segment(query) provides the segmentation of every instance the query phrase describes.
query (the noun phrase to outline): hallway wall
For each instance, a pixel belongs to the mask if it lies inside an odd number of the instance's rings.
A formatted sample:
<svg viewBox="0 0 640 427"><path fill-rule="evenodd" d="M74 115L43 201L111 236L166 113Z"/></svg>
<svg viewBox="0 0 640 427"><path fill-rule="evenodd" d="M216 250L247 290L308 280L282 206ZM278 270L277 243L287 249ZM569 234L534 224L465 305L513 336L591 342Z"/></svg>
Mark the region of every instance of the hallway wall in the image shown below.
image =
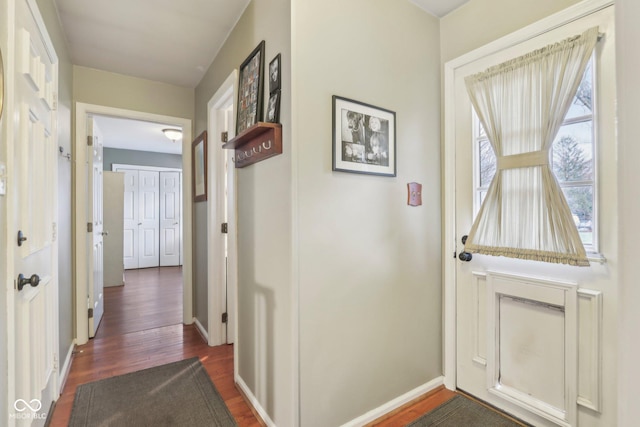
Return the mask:
<svg viewBox="0 0 640 427"><path fill-rule="evenodd" d="M297 152L294 163L298 178L295 194L299 245L298 258L299 278L301 426L340 426L442 375L440 164L440 48L438 19L407 1L381 0L372 5L368 0L329 0L322 2L295 1L292 23L294 82L293 90L294 134ZM395 111L397 127L397 178L332 172L332 94ZM422 207L407 206L407 182L423 183Z"/></svg>

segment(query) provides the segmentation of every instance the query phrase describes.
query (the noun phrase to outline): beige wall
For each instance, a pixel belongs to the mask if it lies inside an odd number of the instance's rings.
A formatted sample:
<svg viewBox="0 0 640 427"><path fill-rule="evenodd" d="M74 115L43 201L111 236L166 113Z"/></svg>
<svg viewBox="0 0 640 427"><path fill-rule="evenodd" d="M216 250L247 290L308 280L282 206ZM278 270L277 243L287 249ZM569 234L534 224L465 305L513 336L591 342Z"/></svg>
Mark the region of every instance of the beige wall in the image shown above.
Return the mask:
<svg viewBox="0 0 640 427"><path fill-rule="evenodd" d="M282 88L281 121L283 128L283 154L242 169L237 169L238 249L239 282L238 287L238 326L239 374L277 426L295 426L294 374L293 309L292 293L291 168L292 156L290 90L290 0L252 0L204 77L196 89L196 135L205 129L207 124L207 103L231 72L240 65L261 40L266 40L265 66L280 52L282 56ZM198 230L206 230L206 207L197 218ZM196 249L196 268L207 261ZM219 144L211 135L210 143Z"/></svg>
<svg viewBox="0 0 640 427"><path fill-rule="evenodd" d="M441 51L443 63L455 58L510 33L581 1L579 0L472 0L443 18L441 22Z"/></svg>
<svg viewBox="0 0 640 427"><path fill-rule="evenodd" d="M373 5L368 0L328 0L321 2L295 1L293 17L294 71L293 101L297 183L296 198L299 278L301 426L338 426L442 375L440 164L440 82L439 21L407 1L379 0ZM332 172L332 95L339 95L397 112L397 178ZM423 206L407 207L407 182L423 183Z"/></svg>
<svg viewBox="0 0 640 427"><path fill-rule="evenodd" d="M190 119L194 118L194 89L164 83L73 65L73 91L74 101L91 104Z"/></svg>

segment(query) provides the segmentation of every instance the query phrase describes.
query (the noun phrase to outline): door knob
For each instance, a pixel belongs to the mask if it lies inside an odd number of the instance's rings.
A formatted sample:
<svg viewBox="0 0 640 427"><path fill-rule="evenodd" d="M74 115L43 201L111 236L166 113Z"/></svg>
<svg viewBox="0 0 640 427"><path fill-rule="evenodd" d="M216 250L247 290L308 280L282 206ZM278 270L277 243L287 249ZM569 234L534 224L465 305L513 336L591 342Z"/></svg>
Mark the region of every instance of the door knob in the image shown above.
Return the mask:
<svg viewBox="0 0 640 427"><path fill-rule="evenodd" d="M23 243L23 242L27 240L27 237L23 234L22 230L19 230L18 232L17 239L17 243L19 247L21 247Z"/></svg>
<svg viewBox="0 0 640 427"><path fill-rule="evenodd" d="M108 236L109 232L108 231L104 231L100 233L102 234L100 235L104 236Z"/></svg>
<svg viewBox="0 0 640 427"><path fill-rule="evenodd" d="M461 261L468 262L472 260L472 254L468 252L464 251L462 251L459 255L458 257ZM464 234L461 239L462 244L466 244L466 243L468 236Z"/></svg>
<svg viewBox="0 0 640 427"><path fill-rule="evenodd" d="M138 226L142 225L142 222L141 222L137 224L139 225Z"/></svg>
<svg viewBox="0 0 640 427"><path fill-rule="evenodd" d="M179 223L180 222L176 222L172 225L178 225Z"/></svg>
<svg viewBox="0 0 640 427"><path fill-rule="evenodd" d="M30 278L26 278L23 274L19 274L18 279L17 286L19 291L20 291L28 284L34 287L38 286L40 279L38 275L37 274L33 274Z"/></svg>

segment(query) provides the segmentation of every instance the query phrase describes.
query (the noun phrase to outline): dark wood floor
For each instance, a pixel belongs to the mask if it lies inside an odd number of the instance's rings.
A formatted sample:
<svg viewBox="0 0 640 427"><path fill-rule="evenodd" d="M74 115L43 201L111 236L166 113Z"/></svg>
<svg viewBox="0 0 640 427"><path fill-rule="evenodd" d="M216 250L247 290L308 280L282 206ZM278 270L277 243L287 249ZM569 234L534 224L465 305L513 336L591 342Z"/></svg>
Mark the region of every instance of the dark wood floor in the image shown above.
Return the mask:
<svg viewBox="0 0 640 427"><path fill-rule="evenodd" d="M233 345L209 347L193 325L182 326L182 290L179 267L164 267L125 272L125 287L105 288L105 314L95 338L85 345L77 347L69 374L61 396L56 405L51 420L51 427L62 427L68 425L75 392L78 385L192 357L199 357L239 426L251 427L264 425L254 415L249 406L236 388L233 376Z"/></svg>
<svg viewBox="0 0 640 427"><path fill-rule="evenodd" d="M264 425L255 415L235 386L233 375L233 345L209 347L193 325L182 326L182 298L181 269L177 267L164 267L136 270L126 270L124 287L105 288L105 312L95 338L85 345L76 348L70 372L62 394L57 403L51 419L51 427L67 427L77 385L197 356L200 359L240 427L251 427ZM403 427L453 397L455 393L442 387L369 424L372 427Z"/></svg>

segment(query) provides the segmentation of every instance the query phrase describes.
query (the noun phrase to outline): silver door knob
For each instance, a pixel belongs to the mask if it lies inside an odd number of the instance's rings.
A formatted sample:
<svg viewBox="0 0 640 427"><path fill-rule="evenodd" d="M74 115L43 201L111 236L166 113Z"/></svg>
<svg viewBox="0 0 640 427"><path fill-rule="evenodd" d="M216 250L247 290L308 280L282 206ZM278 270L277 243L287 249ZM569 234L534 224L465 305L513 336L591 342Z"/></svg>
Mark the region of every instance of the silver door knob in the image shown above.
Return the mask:
<svg viewBox="0 0 640 427"><path fill-rule="evenodd" d="M34 287L38 286L40 279L38 275L36 274L31 275L28 279L23 274L19 274L17 282L18 291L20 291L28 284Z"/></svg>

